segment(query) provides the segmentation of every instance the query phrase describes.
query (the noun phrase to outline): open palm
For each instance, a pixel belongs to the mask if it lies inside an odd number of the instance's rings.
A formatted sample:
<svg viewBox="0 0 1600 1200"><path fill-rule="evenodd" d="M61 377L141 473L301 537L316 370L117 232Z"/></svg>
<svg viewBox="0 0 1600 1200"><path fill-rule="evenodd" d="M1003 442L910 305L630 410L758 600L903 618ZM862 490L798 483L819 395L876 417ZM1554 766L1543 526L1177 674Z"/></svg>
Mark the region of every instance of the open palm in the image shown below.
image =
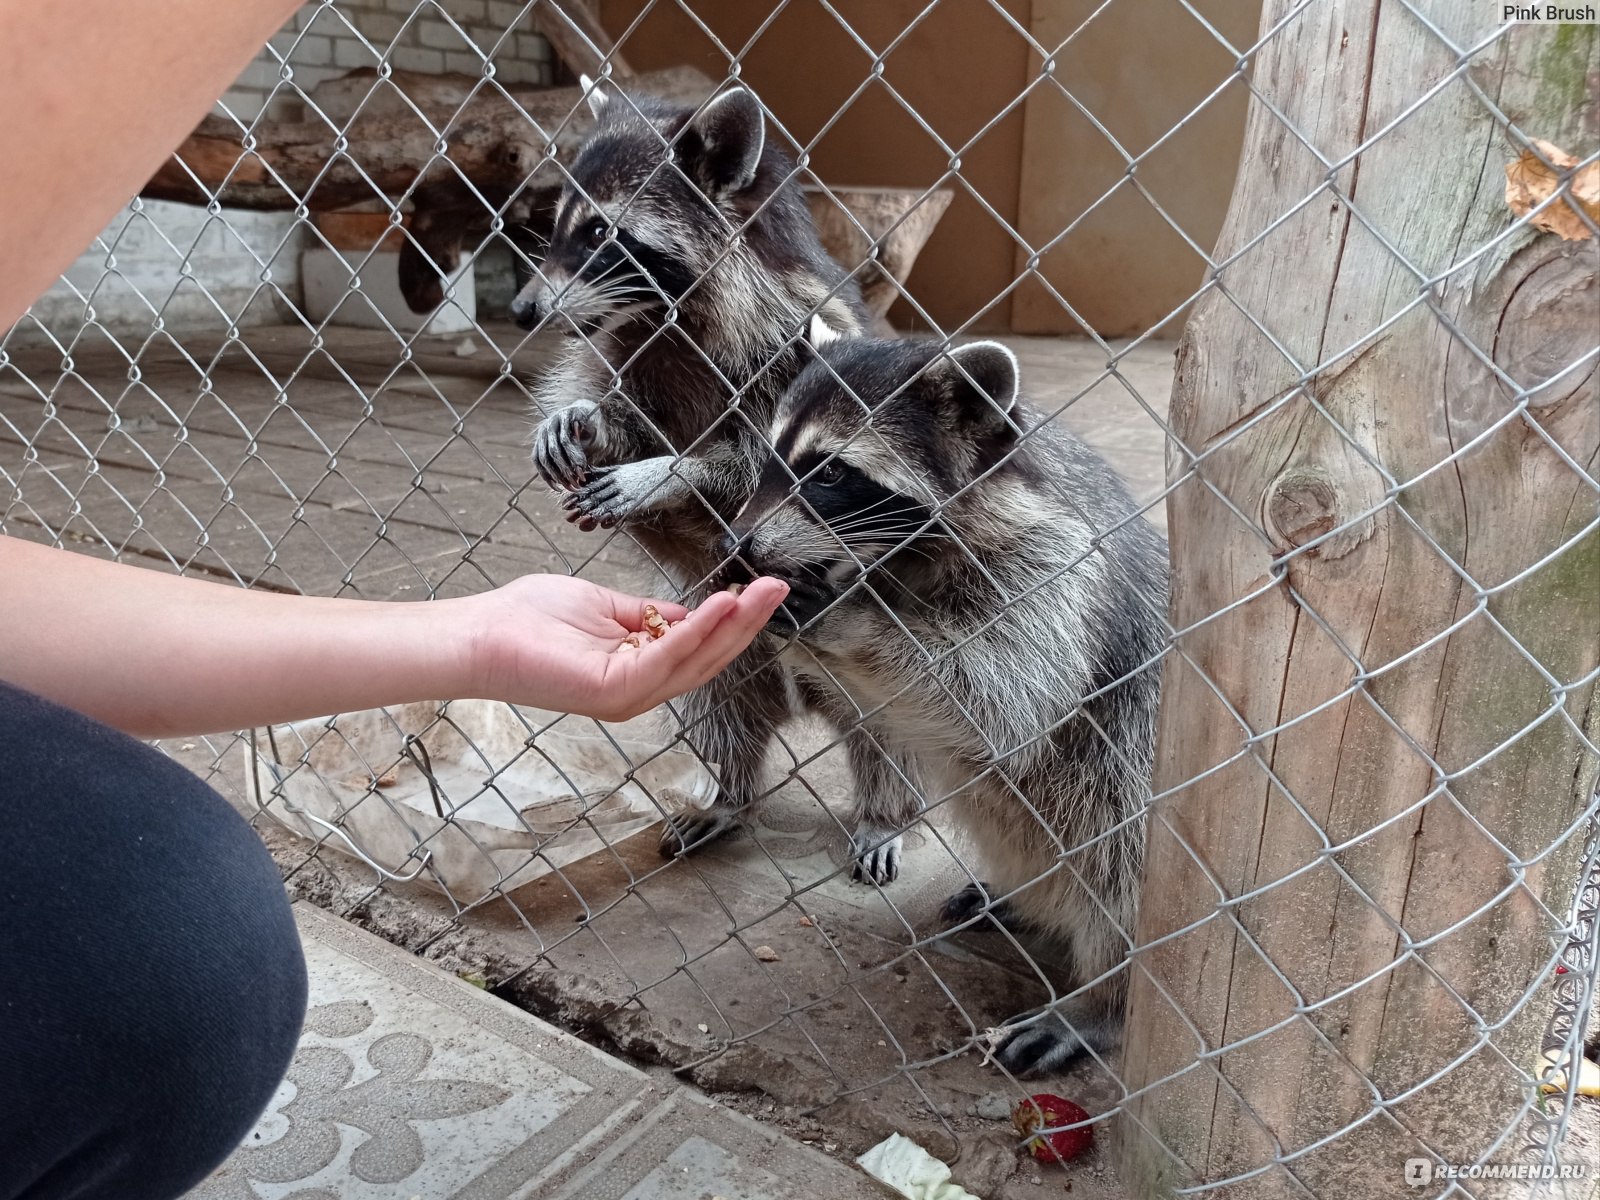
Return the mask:
<svg viewBox="0 0 1600 1200"><path fill-rule="evenodd" d="M482 597L486 607L478 641L482 676L491 697L610 720L624 720L705 682L725 667L758 634L789 589L773 579L758 580L737 597L730 593L714 594L692 612L666 600L647 601L571 577L538 575L522 578ZM644 630L644 607L652 602L666 620L681 621L670 633L637 649L619 650L628 634Z"/></svg>

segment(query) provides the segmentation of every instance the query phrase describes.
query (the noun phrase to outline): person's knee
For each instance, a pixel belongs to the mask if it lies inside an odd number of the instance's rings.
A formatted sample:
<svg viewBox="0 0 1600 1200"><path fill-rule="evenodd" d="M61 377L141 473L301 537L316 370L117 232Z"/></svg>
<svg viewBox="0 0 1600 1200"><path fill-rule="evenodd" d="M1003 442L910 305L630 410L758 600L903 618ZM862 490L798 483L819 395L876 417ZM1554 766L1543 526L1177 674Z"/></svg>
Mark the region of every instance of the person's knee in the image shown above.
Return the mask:
<svg viewBox="0 0 1600 1200"><path fill-rule="evenodd" d="M212 825L206 867L169 880L169 887L152 900L151 929L162 931L143 946L135 984L114 1005L138 1045L123 1069L124 1077L142 1079L132 1135L144 1140L153 1162L192 1163L190 1183L198 1181L244 1139L280 1084L294 1053L306 1007L307 979L298 933L276 869L252 830L232 812L212 809L204 819Z"/></svg>
<svg viewBox="0 0 1600 1200"><path fill-rule="evenodd" d="M0 883L9 920L1 926L0 1045L15 1087L0 1073L0 1196L173 1197L200 1179L245 1137L289 1067L305 1009L307 980L296 927L276 868L252 829L209 787L157 752L74 714L0 686L0 750L17 803L7 815L11 833L26 851Z"/></svg>

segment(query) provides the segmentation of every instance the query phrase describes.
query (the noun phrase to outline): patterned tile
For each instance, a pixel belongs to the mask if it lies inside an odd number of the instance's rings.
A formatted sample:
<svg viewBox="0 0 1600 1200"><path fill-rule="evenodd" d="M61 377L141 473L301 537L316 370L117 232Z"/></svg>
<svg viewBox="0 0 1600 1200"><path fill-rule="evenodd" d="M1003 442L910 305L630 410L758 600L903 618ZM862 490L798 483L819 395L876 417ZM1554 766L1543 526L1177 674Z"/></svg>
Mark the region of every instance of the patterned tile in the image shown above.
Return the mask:
<svg viewBox="0 0 1600 1200"><path fill-rule="evenodd" d="M537 1200L549 1197L685 1200L716 1196L781 1200L826 1194L843 1198L876 1196L863 1177L821 1155L682 1089L659 1085L648 1076L309 905L296 907L312 982L306 1028L292 1067L257 1128L228 1162L190 1196L194 1200Z"/></svg>

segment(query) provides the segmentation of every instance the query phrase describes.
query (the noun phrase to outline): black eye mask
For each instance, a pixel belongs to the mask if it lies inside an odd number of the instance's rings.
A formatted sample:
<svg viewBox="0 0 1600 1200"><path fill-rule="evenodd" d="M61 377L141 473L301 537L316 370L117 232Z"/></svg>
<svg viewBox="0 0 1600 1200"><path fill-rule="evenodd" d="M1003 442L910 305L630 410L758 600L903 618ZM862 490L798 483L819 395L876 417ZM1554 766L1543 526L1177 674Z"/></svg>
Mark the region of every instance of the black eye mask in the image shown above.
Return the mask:
<svg viewBox="0 0 1600 1200"><path fill-rule="evenodd" d="M846 545L859 546L892 543L917 531L933 516L930 509L919 501L890 489L839 458L813 452L802 456L791 469L802 478L798 495Z"/></svg>

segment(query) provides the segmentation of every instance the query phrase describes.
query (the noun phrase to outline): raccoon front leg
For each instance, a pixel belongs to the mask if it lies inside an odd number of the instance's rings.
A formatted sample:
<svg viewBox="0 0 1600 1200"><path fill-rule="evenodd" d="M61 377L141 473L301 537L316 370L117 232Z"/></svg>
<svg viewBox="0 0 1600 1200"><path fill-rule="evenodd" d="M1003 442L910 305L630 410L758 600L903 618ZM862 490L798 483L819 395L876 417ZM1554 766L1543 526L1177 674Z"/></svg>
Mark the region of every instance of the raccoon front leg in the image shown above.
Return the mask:
<svg viewBox="0 0 1600 1200"><path fill-rule="evenodd" d="M569 520L586 532L597 528L612 528L625 518L647 510L655 511L676 506L695 495L693 478L696 473L695 461L666 455L615 466L591 469L583 483L561 501Z"/></svg>
<svg viewBox="0 0 1600 1200"><path fill-rule="evenodd" d="M692 852L732 831L759 794L762 769L777 727L794 712L794 698L786 670L771 660L772 649L763 637L714 679L682 699L688 741L702 759L719 765L719 792L713 804L705 810L686 810L668 819L661 834L660 848L664 857Z"/></svg>
<svg viewBox="0 0 1600 1200"><path fill-rule="evenodd" d="M846 747L855 786L852 846L852 881L887 884L899 877L903 850L903 832L916 818L923 806L910 781L910 764L900 756L887 753L867 731L857 728L846 737Z"/></svg>
<svg viewBox="0 0 1600 1200"><path fill-rule="evenodd" d="M959 925L983 914L990 919L972 927L974 932L996 932L1002 928L1018 934L1034 933L1037 927L1017 913L1011 901L994 899L996 888L985 881L967 885L947 898L941 907L940 918L945 925Z"/></svg>
<svg viewBox="0 0 1600 1200"><path fill-rule="evenodd" d="M628 518L693 507L698 512L733 512L754 487L754 458L736 441L710 440L690 455L655 455L614 466L597 468L563 502L569 521L576 521L580 528L611 527Z"/></svg>

